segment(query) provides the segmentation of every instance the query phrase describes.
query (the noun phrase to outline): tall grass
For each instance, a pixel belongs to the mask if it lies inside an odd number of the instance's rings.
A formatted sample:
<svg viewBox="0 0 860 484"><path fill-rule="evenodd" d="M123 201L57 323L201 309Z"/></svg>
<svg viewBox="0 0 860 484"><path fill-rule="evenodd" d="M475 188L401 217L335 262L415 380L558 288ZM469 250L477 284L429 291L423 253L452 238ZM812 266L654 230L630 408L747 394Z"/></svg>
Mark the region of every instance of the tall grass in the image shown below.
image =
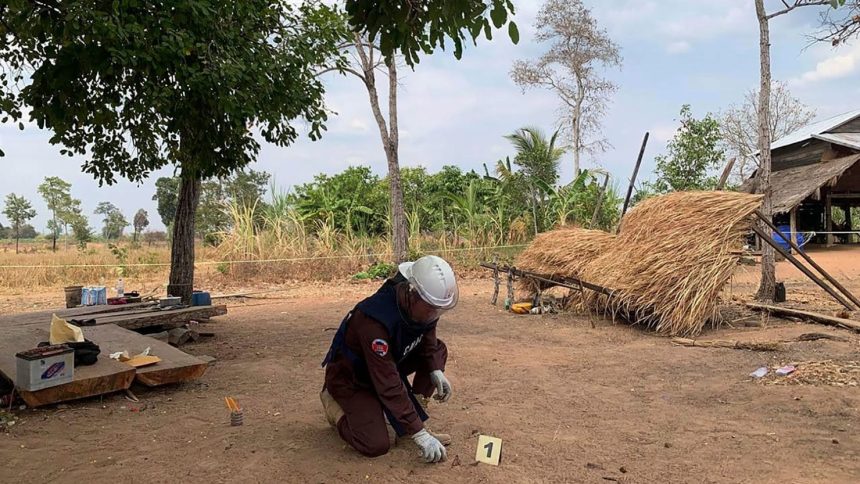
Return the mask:
<svg viewBox="0 0 860 484"><path fill-rule="evenodd" d="M84 250L79 250L73 245L58 244L58 249L55 253L50 250L50 242L40 244L34 243L29 245L26 252L15 255L14 251L0 250L0 288L11 289L15 292L38 287L53 287L67 285L114 285L117 279L121 277L128 281L135 281L125 286L130 289L138 281L158 281L166 278L170 256L170 248L165 244L150 246L133 245L127 242L114 242L123 250L114 252L108 248L108 244L92 243Z"/></svg>
<svg viewBox="0 0 860 484"><path fill-rule="evenodd" d="M268 203L256 205L224 204L223 209L228 216L230 229L218 234L218 247L198 246L196 275L198 287L227 286L238 283L276 283L299 280L329 280L349 277L377 263L392 261L390 238L386 236L371 236L356 230L340 230L335 219L349 214L333 213L328 217L310 219L303 216L296 208L288 193L273 187ZM82 252L73 247L52 253L46 243L29 245L24 253L17 255L0 247L0 288L29 288L46 286L114 284L118 277L125 278L128 289L165 283L169 271L170 251L167 245L153 247L133 245L125 241L121 251L111 251L106 244L92 244ZM427 254L441 255L453 263L458 270L474 268L481 262L498 257L502 261L511 261L533 234L531 214L513 214L500 204L493 213L477 210L476 194L467 192L463 197L452 197L450 221L433 231L423 227L417 209L407 213L411 258ZM3 267L12 265L36 267Z"/></svg>

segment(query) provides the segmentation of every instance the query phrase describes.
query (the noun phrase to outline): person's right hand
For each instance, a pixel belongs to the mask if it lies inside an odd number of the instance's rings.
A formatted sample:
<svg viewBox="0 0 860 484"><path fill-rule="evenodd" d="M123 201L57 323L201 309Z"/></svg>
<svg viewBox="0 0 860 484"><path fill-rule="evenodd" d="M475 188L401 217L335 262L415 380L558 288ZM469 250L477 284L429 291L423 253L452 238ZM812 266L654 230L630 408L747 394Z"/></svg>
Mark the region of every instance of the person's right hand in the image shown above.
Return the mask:
<svg viewBox="0 0 860 484"><path fill-rule="evenodd" d="M434 463L446 460L446 449L439 440L429 433L426 429L422 429L411 437L421 450L424 460L429 463Z"/></svg>

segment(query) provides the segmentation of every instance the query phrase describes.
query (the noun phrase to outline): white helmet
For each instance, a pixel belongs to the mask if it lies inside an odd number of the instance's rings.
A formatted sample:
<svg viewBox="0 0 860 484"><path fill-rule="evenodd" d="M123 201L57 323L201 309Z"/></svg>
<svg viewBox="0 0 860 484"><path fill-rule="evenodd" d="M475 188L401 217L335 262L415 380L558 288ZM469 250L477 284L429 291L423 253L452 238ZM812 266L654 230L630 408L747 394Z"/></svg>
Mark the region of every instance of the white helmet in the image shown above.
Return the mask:
<svg viewBox="0 0 860 484"><path fill-rule="evenodd" d="M437 256L430 255L424 256L413 262L404 262L399 265L399 271L419 294L423 300L432 306L441 309L450 309L456 306L459 296L458 288L453 269L445 260Z"/></svg>

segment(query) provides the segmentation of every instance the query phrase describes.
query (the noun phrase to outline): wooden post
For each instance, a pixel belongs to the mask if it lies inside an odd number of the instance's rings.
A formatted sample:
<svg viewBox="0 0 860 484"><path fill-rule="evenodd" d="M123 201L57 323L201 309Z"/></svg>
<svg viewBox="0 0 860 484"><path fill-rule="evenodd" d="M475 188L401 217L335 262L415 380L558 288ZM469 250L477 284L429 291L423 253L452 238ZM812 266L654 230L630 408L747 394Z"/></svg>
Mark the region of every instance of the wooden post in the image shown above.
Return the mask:
<svg viewBox="0 0 860 484"><path fill-rule="evenodd" d="M860 300L849 291L831 275L813 260L809 255L804 252L789 238L787 238L769 221L765 217L760 211L756 210L755 214L770 230L774 232L792 248L797 253L831 284L859 308L860 308Z"/></svg>
<svg viewBox="0 0 860 484"><path fill-rule="evenodd" d="M825 199L825 225L827 234L826 235L826 247L832 247L834 244L834 240L832 232L833 230L832 207L832 198L830 189L828 188L826 192Z"/></svg>
<svg viewBox="0 0 860 484"><path fill-rule="evenodd" d="M717 186L715 190L719 191L723 190L737 158L731 158L727 163L723 171Z"/></svg>
<svg viewBox="0 0 860 484"><path fill-rule="evenodd" d="M853 224L852 212L853 208L849 203L847 210L846 215L848 222L849 231L855 231L855 228ZM848 239L851 243L855 243L857 240L857 234L850 234Z"/></svg>
<svg viewBox="0 0 860 484"><path fill-rule="evenodd" d="M634 186L645 150L645 148L649 138L649 132L646 132L644 136L643 140L634 170L632 175L623 207L621 216L623 217L627 210L631 199Z"/></svg>
<svg viewBox="0 0 860 484"><path fill-rule="evenodd" d="M792 242L796 245L798 240L797 237L797 205L791 209L790 214L790 237Z"/></svg>
<svg viewBox="0 0 860 484"><path fill-rule="evenodd" d="M850 311L855 310L854 306L838 293L802 264L792 255L778 244L755 223L751 229L761 238L763 242L767 244L784 257L798 269L841 304Z"/></svg>

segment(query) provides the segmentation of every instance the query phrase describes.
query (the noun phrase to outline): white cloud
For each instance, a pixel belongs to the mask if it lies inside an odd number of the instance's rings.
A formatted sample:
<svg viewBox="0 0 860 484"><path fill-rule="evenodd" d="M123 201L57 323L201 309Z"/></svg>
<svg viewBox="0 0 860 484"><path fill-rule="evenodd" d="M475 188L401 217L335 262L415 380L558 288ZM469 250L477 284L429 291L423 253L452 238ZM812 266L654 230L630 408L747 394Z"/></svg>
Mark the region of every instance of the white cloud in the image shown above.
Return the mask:
<svg viewBox="0 0 860 484"><path fill-rule="evenodd" d="M834 52L831 57L825 59L817 63L814 69L805 72L791 81L795 85L802 85L835 79L843 78L855 72L860 66L860 45L856 45L852 50L840 54Z"/></svg>
<svg viewBox="0 0 860 484"><path fill-rule="evenodd" d="M352 118L349 122L349 127L355 131L364 132L368 131L369 127L368 123L364 120L359 118Z"/></svg>
<svg viewBox="0 0 860 484"><path fill-rule="evenodd" d="M671 54L680 54L685 53L690 51L692 47L690 43L686 41L678 41L669 43L666 47L666 51Z"/></svg>
<svg viewBox="0 0 860 484"><path fill-rule="evenodd" d="M720 9L716 11L706 11L700 10L693 12L683 13L673 18L667 19L659 24L659 30L671 38L684 40L699 39L709 39L740 31L754 23L755 18L751 4L740 5L726 9L725 2L719 2Z"/></svg>
<svg viewBox="0 0 860 484"><path fill-rule="evenodd" d="M652 137L654 141L659 143L664 144L674 137L677 131L678 127L675 125L662 124L653 127L650 131Z"/></svg>

